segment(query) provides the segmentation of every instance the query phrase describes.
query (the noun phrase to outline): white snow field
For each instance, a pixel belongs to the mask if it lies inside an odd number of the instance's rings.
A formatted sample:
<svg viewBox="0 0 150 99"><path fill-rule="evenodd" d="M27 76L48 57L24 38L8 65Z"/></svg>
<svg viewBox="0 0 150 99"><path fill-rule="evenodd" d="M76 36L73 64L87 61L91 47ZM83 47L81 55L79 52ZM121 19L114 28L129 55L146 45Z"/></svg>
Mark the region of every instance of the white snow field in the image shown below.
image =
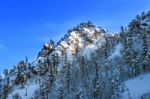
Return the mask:
<svg viewBox="0 0 150 99"><path fill-rule="evenodd" d="M132 79L125 81L125 91L122 95L122 99L129 99L129 97L128 93L130 93L131 99L141 99L142 96L147 94L147 96L149 92L150 93L150 74L143 74L139 76L133 79ZM127 91L127 87L129 90L130 91ZM150 96L150 94L148 95Z"/></svg>

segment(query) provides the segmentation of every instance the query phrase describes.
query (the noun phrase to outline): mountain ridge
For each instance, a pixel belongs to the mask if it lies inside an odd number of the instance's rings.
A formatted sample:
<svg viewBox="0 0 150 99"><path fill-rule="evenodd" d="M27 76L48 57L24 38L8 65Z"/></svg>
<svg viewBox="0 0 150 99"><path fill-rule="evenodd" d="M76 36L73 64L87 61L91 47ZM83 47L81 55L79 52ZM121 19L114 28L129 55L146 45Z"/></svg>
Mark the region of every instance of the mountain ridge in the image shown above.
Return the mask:
<svg viewBox="0 0 150 99"><path fill-rule="evenodd" d="M30 64L27 59L24 61L19 62L13 69L4 71L5 77L0 79L0 99L51 99L53 96L53 99L121 99L122 97L121 93L124 88L123 83L127 79L135 77L139 75L150 71L150 65L149 67L150 59L150 47L148 42L150 41L150 11L147 13L142 12L141 16L137 15L135 19L130 22L127 28L121 27L121 31L118 35L105 30L100 27L96 27L92 22L82 23L76 27L69 30L59 42L55 45L53 41L51 40L43 46L42 50L39 53L36 60ZM120 85L123 87L121 90Z"/></svg>

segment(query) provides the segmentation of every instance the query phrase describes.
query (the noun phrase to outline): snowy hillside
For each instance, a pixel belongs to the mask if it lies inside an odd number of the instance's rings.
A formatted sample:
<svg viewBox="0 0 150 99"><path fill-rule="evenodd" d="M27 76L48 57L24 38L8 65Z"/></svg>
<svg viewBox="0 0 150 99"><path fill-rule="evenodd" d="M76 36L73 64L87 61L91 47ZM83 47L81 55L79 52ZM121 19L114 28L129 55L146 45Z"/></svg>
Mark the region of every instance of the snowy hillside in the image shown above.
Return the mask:
<svg viewBox="0 0 150 99"><path fill-rule="evenodd" d="M5 69L4 73L4 77L0 77L0 99L129 99L138 99L141 97L148 99L149 95L149 81L145 81L149 78L150 66L150 12L147 13L142 13L141 17L138 15L135 19L130 22L128 28L121 27L121 32L116 34L111 32L107 31L100 27L96 27L92 22L82 23L75 27L69 30L60 41L56 44L51 40L47 43L43 45L43 47L39 53L38 52L37 58L33 63L29 63L27 57L25 60L21 61L10 70ZM145 86L138 87L140 83L145 84ZM142 76L138 76L142 74Z"/></svg>
<svg viewBox="0 0 150 99"><path fill-rule="evenodd" d="M141 75L133 79L128 80L124 82L125 90L123 94L122 95L122 99L128 99L129 97L133 99L150 99L150 74L145 74Z"/></svg>

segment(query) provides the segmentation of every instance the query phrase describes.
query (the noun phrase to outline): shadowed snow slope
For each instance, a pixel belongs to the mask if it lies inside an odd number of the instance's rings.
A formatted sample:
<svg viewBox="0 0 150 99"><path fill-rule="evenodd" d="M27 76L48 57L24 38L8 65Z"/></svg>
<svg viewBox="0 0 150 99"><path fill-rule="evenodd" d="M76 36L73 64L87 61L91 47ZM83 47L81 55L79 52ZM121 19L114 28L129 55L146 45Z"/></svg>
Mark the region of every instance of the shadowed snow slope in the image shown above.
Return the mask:
<svg viewBox="0 0 150 99"><path fill-rule="evenodd" d="M150 91L150 74L145 74L141 75L133 79L132 79L125 81L125 85L127 89L128 88L129 89L129 93L130 93L132 99L141 99L141 97L145 94L149 93ZM123 95L122 99L128 99L129 95L128 97L128 93L126 89L125 92L121 95Z"/></svg>

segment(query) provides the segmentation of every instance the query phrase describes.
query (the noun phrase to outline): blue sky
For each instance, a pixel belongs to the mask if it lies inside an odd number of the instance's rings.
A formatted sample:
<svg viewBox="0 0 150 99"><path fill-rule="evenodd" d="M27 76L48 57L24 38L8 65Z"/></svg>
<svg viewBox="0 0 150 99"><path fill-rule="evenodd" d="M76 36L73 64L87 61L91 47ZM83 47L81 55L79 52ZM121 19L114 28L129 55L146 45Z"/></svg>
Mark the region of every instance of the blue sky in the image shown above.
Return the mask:
<svg viewBox="0 0 150 99"><path fill-rule="evenodd" d="M105 28L110 30L114 32L118 32L121 25L126 26L130 20L134 18L138 14L144 11L150 10L150 0L0 0L0 73L6 68L10 68L21 60L23 60L27 56L30 61L33 61L36 57L42 46L50 38L56 41L63 36L68 29L75 26L81 22L87 22L89 19L97 25Z"/></svg>

